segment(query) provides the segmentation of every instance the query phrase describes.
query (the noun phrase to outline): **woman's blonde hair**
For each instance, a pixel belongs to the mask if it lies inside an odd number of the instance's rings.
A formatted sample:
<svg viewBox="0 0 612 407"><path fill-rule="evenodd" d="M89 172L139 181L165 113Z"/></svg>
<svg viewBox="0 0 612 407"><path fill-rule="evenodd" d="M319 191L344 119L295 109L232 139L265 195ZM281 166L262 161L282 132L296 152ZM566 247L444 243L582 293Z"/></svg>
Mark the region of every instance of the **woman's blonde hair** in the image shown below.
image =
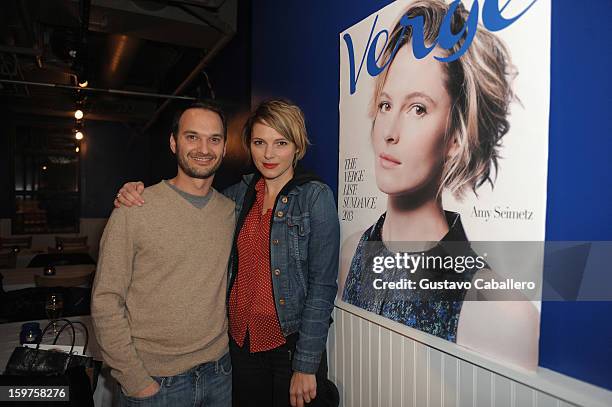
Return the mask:
<svg viewBox="0 0 612 407"><path fill-rule="evenodd" d="M294 160L294 167L299 160L303 158L310 143L307 134L303 112L298 106L286 100L280 99L275 99L262 102L257 107L251 114L244 125L242 133L242 141L248 152L251 140L253 126L258 123L271 127L289 141L296 145L296 154Z"/></svg>
<svg viewBox="0 0 612 407"><path fill-rule="evenodd" d="M447 187L455 196L461 197L467 186L476 193L476 189L487 182L493 187L498 168L499 151L502 137L508 132L510 126L507 119L510 102L515 98L510 84L516 74L512 65L509 52L501 40L487 30L478 27L472 42L465 53L455 61L442 63L447 74L446 87L453 103L446 134L446 142L456 142L458 146L457 152L445 160L438 195ZM419 16L423 18L424 31L423 36L425 43L429 46L436 41L441 24L449 9L449 5L442 0L419 0L412 3L402 14L409 18ZM382 60L386 61L390 58L394 47L398 49L410 42L412 35L412 25L405 29L398 21L390 35ZM375 120L381 93L389 70L388 66L376 79L375 88L369 111L371 119ZM469 13L460 3L453 15L451 25L452 32L457 33L464 27ZM443 51L449 56L459 50L465 41L465 34L451 49Z"/></svg>

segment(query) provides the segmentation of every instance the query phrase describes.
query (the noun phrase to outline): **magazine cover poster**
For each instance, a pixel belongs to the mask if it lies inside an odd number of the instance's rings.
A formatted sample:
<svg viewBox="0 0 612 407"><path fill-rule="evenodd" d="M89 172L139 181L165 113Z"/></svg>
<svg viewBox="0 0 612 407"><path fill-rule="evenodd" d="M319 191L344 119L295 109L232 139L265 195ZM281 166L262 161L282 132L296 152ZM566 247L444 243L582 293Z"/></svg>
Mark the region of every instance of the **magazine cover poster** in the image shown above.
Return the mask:
<svg viewBox="0 0 612 407"><path fill-rule="evenodd" d="M394 328L414 329L530 369L536 366L539 329L539 284L524 284L542 277L542 248L526 242L544 242L545 227L550 65L550 0L476 1L410 0L394 2L339 34L340 64L339 216L341 224L341 244L338 306L350 304L394 322ZM449 255L454 262L442 263Z"/></svg>

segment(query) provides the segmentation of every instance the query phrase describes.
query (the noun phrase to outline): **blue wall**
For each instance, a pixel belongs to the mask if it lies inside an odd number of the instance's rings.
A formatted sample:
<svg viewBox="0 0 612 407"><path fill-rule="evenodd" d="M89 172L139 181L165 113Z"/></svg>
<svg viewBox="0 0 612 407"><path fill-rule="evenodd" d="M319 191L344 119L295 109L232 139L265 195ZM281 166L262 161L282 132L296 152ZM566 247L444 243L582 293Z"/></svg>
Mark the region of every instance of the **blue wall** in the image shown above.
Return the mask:
<svg viewBox="0 0 612 407"><path fill-rule="evenodd" d="M612 159L612 115L607 110L611 107L612 87L608 76L612 69L612 57L608 41L612 38L609 20L612 15L612 0L592 0L581 2L570 0L554 0L552 16L552 66L548 196L546 235L548 240L612 240ZM252 85L253 103L268 97L287 97L302 107L306 115L309 134L314 144L305 159L306 165L315 170L337 191L339 70L339 33L389 3L383 0L355 1L345 0L304 2L296 0L282 1L282 8L275 0L258 0L253 5L252 69ZM612 390L612 302L560 303L543 303L540 348L540 365Z"/></svg>
<svg viewBox="0 0 612 407"><path fill-rule="evenodd" d="M571 0L554 0L552 10L551 101L546 240L612 240L612 159L612 116L609 110L612 105L612 83L609 76L612 71L612 54L610 50L612 5L611 0L596 0L577 3ZM542 309L540 348L540 365L612 390L612 302L544 302Z"/></svg>

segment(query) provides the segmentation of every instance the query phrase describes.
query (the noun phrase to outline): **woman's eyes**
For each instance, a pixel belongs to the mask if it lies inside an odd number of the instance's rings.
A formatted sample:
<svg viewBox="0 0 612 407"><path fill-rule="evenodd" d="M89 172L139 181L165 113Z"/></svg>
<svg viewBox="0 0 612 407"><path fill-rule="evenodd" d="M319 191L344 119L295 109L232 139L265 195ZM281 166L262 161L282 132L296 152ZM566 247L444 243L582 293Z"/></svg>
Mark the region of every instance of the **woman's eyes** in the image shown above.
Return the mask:
<svg viewBox="0 0 612 407"><path fill-rule="evenodd" d="M422 105L416 104L412 106L410 110L413 110L417 116L421 116L428 112L426 110L426 108Z"/></svg>
<svg viewBox="0 0 612 407"><path fill-rule="evenodd" d="M422 116L427 113L427 110L425 106L421 104L414 104L410 106L409 107L407 111L408 112L413 112L418 116ZM378 104L378 110L381 112L387 112L391 111L392 106L389 102L383 101Z"/></svg>
<svg viewBox="0 0 612 407"><path fill-rule="evenodd" d="M382 112L386 112L390 111L391 107L391 106L388 102L384 101L383 101L378 104L378 110Z"/></svg>
<svg viewBox="0 0 612 407"><path fill-rule="evenodd" d="M287 141L279 141L275 143L279 146L286 146L290 143ZM265 143L261 140L253 140L252 144L253 143L255 145L262 145Z"/></svg>

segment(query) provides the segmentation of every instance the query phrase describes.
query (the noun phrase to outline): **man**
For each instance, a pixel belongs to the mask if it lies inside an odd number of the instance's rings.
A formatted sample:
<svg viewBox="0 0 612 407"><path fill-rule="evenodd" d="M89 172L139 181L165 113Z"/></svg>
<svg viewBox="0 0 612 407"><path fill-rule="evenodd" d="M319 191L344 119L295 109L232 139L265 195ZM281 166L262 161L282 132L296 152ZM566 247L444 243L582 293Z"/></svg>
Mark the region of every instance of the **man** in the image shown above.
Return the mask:
<svg viewBox="0 0 612 407"><path fill-rule="evenodd" d="M192 405L217 406L231 406L231 366L228 353L227 321L225 305L227 278L227 266L235 224L233 203L211 187L215 172L219 167L226 148L226 121L222 112L214 105L201 102L190 106L175 118L169 146L177 158L178 170L176 177L145 189L143 199L150 198L150 203L133 209L116 208L110 217L101 240L100 255L92 296L92 315L96 334L104 359L122 388L120 399L121 405L172 406Z"/></svg>

